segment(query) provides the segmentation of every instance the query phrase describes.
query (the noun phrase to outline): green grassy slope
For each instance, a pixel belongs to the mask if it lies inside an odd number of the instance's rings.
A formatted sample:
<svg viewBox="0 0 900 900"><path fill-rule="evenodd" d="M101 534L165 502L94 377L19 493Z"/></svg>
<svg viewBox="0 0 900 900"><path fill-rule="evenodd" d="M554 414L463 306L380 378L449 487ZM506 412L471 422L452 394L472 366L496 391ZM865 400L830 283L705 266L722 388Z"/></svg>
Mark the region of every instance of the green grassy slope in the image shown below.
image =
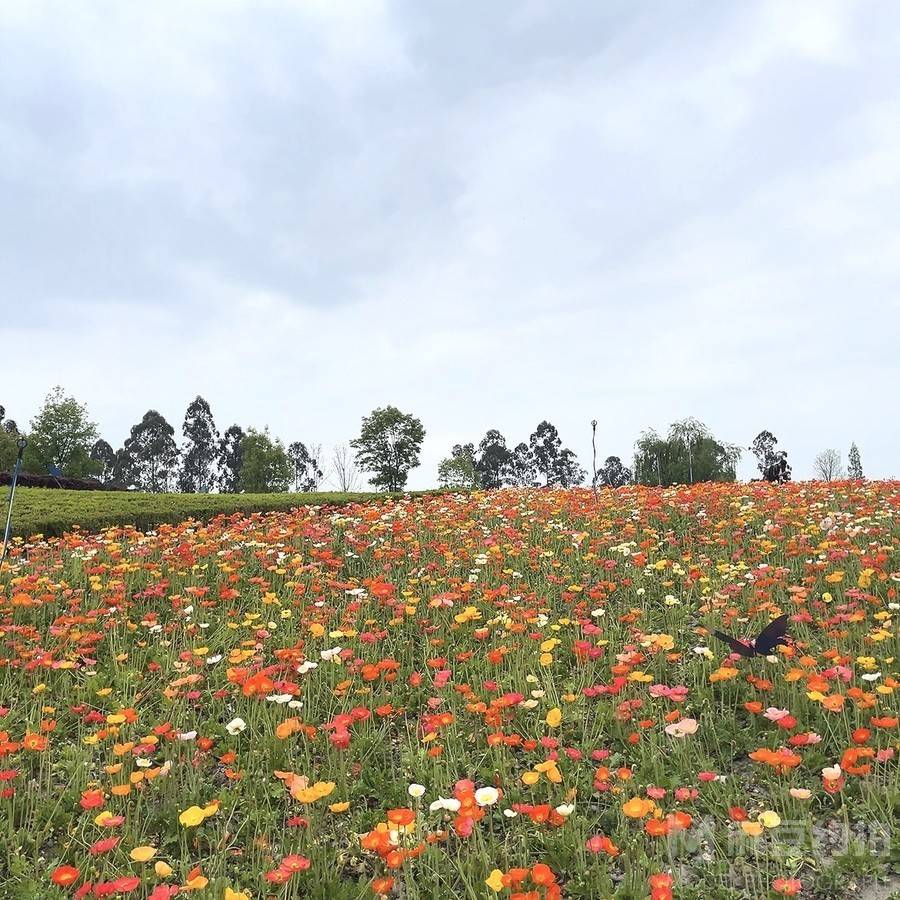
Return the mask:
<svg viewBox="0 0 900 900"><path fill-rule="evenodd" d="M18 488L15 497L12 534L24 537L39 534L46 536L59 535L77 525L86 530L99 530L107 526L131 524L143 529L151 528L162 523L177 523L189 518L205 520L222 513L268 511L304 505L338 505L353 502L383 498L390 495L373 493L169 494L152 494L132 492L65 490L37 488ZM0 537L6 516L8 489L4 488L0 493Z"/></svg>

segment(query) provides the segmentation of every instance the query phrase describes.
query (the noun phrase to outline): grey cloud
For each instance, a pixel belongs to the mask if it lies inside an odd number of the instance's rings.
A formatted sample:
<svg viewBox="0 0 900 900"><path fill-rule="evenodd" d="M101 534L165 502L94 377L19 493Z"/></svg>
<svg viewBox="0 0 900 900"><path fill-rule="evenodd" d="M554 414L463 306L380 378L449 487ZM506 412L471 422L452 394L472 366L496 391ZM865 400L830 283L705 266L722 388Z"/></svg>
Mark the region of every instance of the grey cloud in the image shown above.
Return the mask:
<svg viewBox="0 0 900 900"><path fill-rule="evenodd" d="M429 485L449 440L471 440L496 425L517 441L548 416L587 463L591 417L603 425L603 451L627 456L640 429L690 414L706 419L724 438L745 443L763 426L781 435L803 476L819 448L857 441L873 474L896 473L897 426L885 414L885 398L900 382L894 347L898 322L900 142L896 45L900 16L890 4L796 3L459 3L209 2L65 6L24 1L0 9L0 278L6 303L29 311L15 328L10 360L47 375L14 386L26 411L57 381L88 401L113 443L152 405L177 422L196 391L207 394L220 421L268 422L277 433L330 442L348 438L372 404L392 402L415 409L430 432L416 484ZM110 397L108 365L126 395Z"/></svg>

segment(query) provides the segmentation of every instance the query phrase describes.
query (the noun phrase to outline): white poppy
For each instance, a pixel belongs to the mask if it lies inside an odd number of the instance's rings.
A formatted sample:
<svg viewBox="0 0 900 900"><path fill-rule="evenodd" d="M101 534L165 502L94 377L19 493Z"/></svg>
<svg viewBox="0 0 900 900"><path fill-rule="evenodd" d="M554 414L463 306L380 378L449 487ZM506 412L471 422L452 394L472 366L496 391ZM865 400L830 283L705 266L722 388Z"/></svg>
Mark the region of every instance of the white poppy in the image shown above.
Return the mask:
<svg viewBox="0 0 900 900"><path fill-rule="evenodd" d="M494 804L499 798L499 793L496 788L488 786L477 789L475 793L476 803L482 807Z"/></svg>

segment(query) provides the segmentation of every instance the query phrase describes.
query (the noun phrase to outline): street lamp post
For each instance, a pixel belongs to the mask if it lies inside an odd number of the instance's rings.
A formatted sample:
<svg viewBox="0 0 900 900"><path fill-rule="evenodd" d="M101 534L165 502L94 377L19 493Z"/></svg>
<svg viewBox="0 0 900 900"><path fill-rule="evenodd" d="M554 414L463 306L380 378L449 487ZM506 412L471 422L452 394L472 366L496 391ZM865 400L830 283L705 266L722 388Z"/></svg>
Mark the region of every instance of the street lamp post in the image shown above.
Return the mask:
<svg viewBox="0 0 900 900"><path fill-rule="evenodd" d="M6 559L11 528L11 524L13 505L17 479L22 466L24 451L27 445L27 439L24 437L19 437L16 444L18 451L16 460L11 477L9 498L8 501L8 513L4 533L2 555L0 555L0 567Z"/></svg>

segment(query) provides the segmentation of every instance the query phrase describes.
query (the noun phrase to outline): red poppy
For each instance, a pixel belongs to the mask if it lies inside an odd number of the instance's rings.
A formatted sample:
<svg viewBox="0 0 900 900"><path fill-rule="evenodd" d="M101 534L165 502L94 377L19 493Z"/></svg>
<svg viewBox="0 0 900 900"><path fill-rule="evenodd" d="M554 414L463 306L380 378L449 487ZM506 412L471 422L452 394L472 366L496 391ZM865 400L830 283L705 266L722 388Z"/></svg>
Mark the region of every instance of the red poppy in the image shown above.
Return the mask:
<svg viewBox="0 0 900 900"><path fill-rule="evenodd" d="M121 839L118 837L109 837L96 841L89 849L90 855L100 855L110 851L118 845Z"/></svg>
<svg viewBox="0 0 900 900"><path fill-rule="evenodd" d="M309 859L301 855L293 854L284 858L281 863L280 868L292 873L304 871L310 869L311 863Z"/></svg>
<svg viewBox="0 0 900 900"><path fill-rule="evenodd" d="M70 865L61 865L55 869L51 876L51 880L54 884L64 887L73 884L80 876L80 870Z"/></svg>

